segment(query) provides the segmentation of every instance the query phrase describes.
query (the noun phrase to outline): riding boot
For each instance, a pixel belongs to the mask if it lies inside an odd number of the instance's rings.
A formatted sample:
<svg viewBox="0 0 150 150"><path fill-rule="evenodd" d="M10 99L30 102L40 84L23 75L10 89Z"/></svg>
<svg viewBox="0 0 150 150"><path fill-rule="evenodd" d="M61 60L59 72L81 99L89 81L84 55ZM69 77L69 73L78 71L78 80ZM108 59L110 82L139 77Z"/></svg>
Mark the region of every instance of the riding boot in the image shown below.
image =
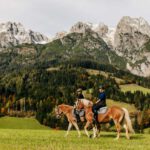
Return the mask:
<svg viewBox="0 0 150 150"><path fill-rule="evenodd" d="M76 117L78 123L79 121L80 123L80 118L79 113L75 108L74 113Z"/></svg>
<svg viewBox="0 0 150 150"><path fill-rule="evenodd" d="M95 112L94 114L93 123L97 124L98 120L97 122L97 113Z"/></svg>

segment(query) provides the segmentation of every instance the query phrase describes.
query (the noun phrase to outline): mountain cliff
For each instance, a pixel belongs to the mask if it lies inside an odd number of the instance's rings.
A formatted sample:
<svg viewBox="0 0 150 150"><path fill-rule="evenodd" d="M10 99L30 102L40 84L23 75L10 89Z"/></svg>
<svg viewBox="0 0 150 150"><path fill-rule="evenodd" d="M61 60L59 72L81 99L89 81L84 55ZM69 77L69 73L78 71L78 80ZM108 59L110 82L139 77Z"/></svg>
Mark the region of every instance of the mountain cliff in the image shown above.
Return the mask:
<svg viewBox="0 0 150 150"><path fill-rule="evenodd" d="M148 50L146 45L149 43L150 37L150 26L147 21L142 18L135 18L127 17L123 17L119 22L116 28L116 31L114 37L114 49L119 56L123 56L124 57L128 60L127 63L127 69L131 71L132 73L143 76L150 76L150 51Z"/></svg>
<svg viewBox="0 0 150 150"><path fill-rule="evenodd" d="M41 43L39 44L44 44L48 42L50 40L47 37L37 32L35 32L31 30L26 30L22 24L20 23L11 22L8 22L4 23L0 23L0 48L2 51L2 48L6 48L22 44L26 43L31 44L31 43L34 44Z"/></svg>

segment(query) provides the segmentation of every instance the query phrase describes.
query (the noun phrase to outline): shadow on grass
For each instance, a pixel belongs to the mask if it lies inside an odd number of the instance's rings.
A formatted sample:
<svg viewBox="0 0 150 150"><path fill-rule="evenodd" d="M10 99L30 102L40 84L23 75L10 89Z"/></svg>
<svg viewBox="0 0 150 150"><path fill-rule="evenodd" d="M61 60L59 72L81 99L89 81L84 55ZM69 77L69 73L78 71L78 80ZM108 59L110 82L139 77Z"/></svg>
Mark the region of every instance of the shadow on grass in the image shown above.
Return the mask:
<svg viewBox="0 0 150 150"><path fill-rule="evenodd" d="M141 134L135 135L137 134L133 134L131 135L130 136L130 140L134 140L145 139L145 138L142 134L140 135ZM110 138L115 139L117 136L117 134L101 134L100 137L97 138ZM120 135L120 139L126 139L126 136L124 135ZM92 133L90 136L92 137ZM85 134L85 136L86 136L86 135Z"/></svg>
<svg viewBox="0 0 150 150"><path fill-rule="evenodd" d="M142 135L137 135L135 134L131 136L131 140L135 140L144 139L146 138L141 134Z"/></svg>

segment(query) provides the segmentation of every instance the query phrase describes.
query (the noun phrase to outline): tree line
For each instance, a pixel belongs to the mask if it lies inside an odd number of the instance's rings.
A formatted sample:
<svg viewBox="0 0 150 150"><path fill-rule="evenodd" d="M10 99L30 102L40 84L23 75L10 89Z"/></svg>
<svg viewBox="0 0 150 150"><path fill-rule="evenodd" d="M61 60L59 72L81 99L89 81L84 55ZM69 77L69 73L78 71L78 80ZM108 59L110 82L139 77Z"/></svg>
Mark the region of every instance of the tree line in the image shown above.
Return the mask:
<svg viewBox="0 0 150 150"><path fill-rule="evenodd" d="M81 65L71 63L59 66L59 70L51 70L49 71L45 68L39 68L35 67L31 68L22 68L21 70L13 71L9 74L5 74L5 76L0 75L0 103L1 115L9 114L12 111L19 111L26 112L31 111L36 112L36 117L39 122L43 124L47 125L51 127L59 127L60 123L64 122L62 127L65 127L67 121L61 120L57 121L53 112L54 107L59 104L64 103L71 105L73 105L76 99L76 89L81 88L84 90L93 89L92 95L93 99L98 96L98 88L99 84L105 84L107 97L117 101L125 102L130 104L134 104L137 109L144 111L150 108L150 94L144 94L139 91L132 93L130 91L125 93L120 90L118 83L114 79L109 76L107 77L100 75L89 75L83 67L87 68L80 61ZM136 81L136 76L125 73L121 71L120 72L111 66L100 65L96 65L88 63L86 64L89 68L98 69L104 71L108 71L112 73L112 77L115 73L116 76L125 78L127 83L132 81L140 82L141 85L145 83L148 79L143 78L139 77ZM149 86L148 83L144 86Z"/></svg>

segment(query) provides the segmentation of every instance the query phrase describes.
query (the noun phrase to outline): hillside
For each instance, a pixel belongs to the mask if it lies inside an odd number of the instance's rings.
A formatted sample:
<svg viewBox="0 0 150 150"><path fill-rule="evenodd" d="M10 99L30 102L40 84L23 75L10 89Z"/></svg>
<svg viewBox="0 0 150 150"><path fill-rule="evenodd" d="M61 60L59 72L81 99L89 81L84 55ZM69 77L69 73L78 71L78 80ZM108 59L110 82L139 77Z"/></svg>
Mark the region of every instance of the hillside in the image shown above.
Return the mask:
<svg viewBox="0 0 150 150"><path fill-rule="evenodd" d="M42 125L35 119L33 118L25 118L9 117L1 117L0 120L0 129L25 129L40 130L45 130L49 129L49 128Z"/></svg>
<svg viewBox="0 0 150 150"><path fill-rule="evenodd" d="M150 89L146 88L143 87L136 84L126 84L124 85L120 85L121 90L124 92L131 91L133 93L136 91L140 91L144 93L145 94L150 93Z"/></svg>
<svg viewBox="0 0 150 150"><path fill-rule="evenodd" d="M114 105L117 106L126 108L129 112L136 112L137 110L133 104L129 104L122 102L115 101L110 99L107 99L107 103L108 107L110 107Z"/></svg>
<svg viewBox="0 0 150 150"><path fill-rule="evenodd" d="M114 80L119 84L125 84L125 80L114 76L109 72L99 70L93 69L86 69L87 72L91 75L101 75L106 77L107 79L110 75L112 79L116 79Z"/></svg>

